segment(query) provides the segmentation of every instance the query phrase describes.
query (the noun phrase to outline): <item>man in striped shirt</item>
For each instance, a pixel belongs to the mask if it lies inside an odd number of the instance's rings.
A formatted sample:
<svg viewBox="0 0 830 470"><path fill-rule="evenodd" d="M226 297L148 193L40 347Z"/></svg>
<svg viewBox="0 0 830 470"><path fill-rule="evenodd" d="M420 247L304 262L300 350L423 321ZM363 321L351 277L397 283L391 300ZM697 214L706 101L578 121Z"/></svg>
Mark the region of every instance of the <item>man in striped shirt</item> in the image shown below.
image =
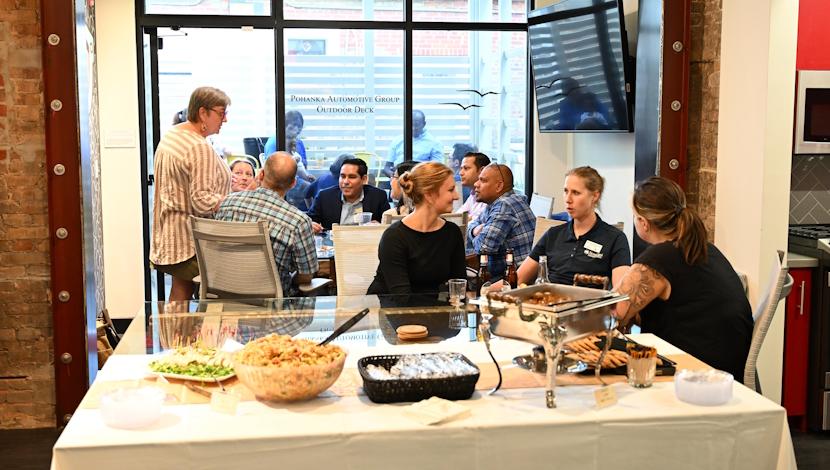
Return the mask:
<svg viewBox="0 0 830 470"><path fill-rule="evenodd" d="M286 152L276 152L267 159L263 169L258 176L260 187L254 190L232 193L221 204L215 216L217 220L242 222L267 221L276 264L285 296L296 295L295 285L310 282L314 273L318 270L318 264L312 231L311 220L308 216L285 200L285 195L296 183L297 164L292 156ZM292 284L292 272L297 272Z"/></svg>

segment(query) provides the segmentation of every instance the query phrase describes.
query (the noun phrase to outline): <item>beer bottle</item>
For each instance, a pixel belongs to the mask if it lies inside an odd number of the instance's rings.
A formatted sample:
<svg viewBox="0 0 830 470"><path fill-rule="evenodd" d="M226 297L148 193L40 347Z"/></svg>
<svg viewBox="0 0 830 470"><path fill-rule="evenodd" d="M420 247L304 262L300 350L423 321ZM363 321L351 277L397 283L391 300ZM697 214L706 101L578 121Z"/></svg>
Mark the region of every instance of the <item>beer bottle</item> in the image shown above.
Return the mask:
<svg viewBox="0 0 830 470"><path fill-rule="evenodd" d="M537 278L534 284L541 284L550 283L548 276L548 272L547 257L546 255L540 255L539 260L539 264Z"/></svg>
<svg viewBox="0 0 830 470"><path fill-rule="evenodd" d="M482 252L479 259L478 284L479 289L486 283L491 281L491 276L489 272L488 263L488 255Z"/></svg>
<svg viewBox="0 0 830 470"><path fill-rule="evenodd" d="M510 286L513 289L517 288L518 282L518 277L514 259L514 255L512 249L507 249L506 260L507 267L506 269L505 280Z"/></svg>

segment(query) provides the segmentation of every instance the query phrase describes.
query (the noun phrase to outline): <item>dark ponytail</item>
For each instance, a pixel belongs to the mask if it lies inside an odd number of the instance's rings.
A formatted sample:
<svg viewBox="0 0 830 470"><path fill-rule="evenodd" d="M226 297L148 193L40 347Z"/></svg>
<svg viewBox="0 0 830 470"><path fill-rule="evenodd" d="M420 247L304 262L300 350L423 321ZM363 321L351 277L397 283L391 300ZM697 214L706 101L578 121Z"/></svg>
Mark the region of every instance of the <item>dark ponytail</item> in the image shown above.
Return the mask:
<svg viewBox="0 0 830 470"><path fill-rule="evenodd" d="M632 201L635 211L657 229L665 233L674 240L674 245L682 252L685 262L690 265L704 263L707 258L707 235L705 225L699 216L691 209L686 207L686 199L683 190L674 182L665 178L653 176L637 184Z"/></svg>
<svg viewBox="0 0 830 470"><path fill-rule="evenodd" d="M682 251L686 264L693 265L705 262L707 257L707 235L705 225L699 216L693 210L683 207L676 217L676 237L675 246Z"/></svg>

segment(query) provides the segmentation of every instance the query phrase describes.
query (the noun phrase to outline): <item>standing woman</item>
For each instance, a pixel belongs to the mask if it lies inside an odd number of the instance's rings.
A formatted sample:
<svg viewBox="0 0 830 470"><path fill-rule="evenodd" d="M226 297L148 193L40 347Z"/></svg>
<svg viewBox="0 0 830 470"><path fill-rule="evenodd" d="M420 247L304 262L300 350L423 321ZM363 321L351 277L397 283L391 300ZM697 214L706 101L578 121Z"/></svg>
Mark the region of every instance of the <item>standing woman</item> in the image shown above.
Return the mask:
<svg viewBox="0 0 830 470"><path fill-rule="evenodd" d="M625 324L635 320L638 314L642 331L653 333L713 367L731 373L737 381L742 381L744 368L750 345L753 328L750 306L736 272L721 252L707 240L706 230L700 217L686 205L686 199L682 189L673 181L659 177L651 177L636 186L633 197L635 228L639 236L650 245L635 261L617 289L621 293L630 295L630 301L617 304L615 315Z"/></svg>
<svg viewBox="0 0 830 470"><path fill-rule="evenodd" d="M188 218L192 215L203 217L211 217L230 190L231 182L231 172L225 160L216 153L206 138L219 132L226 119L230 100L224 92L214 87L199 87L191 95L187 112L187 120L171 128L161 139L154 157L154 172L156 184L154 198L153 229L151 242L150 261L156 270L172 275L173 280L169 301L182 301L190 299L193 293L193 278L199 274L194 245Z"/></svg>
<svg viewBox="0 0 830 470"><path fill-rule="evenodd" d="M549 279L552 283L573 284L574 274L599 275L609 277L613 286L618 284L630 265L631 259L627 238L621 231L601 220L596 211L604 189L604 180L594 168L587 166L572 169L567 173L563 193L566 209L572 220L566 224L550 228L536 244L518 270L518 282L528 284L532 283L537 275L540 256L547 255Z"/></svg>
<svg viewBox="0 0 830 470"><path fill-rule="evenodd" d="M378 250L379 264L376 276L368 290L368 294L437 293L449 279L466 277L465 249L461 232L458 226L441 218L439 214L451 212L454 201L461 197L456 190L453 171L445 165L437 162L427 162L419 164L399 177L399 184L405 195L412 200L415 210L400 221L394 223L382 235Z"/></svg>

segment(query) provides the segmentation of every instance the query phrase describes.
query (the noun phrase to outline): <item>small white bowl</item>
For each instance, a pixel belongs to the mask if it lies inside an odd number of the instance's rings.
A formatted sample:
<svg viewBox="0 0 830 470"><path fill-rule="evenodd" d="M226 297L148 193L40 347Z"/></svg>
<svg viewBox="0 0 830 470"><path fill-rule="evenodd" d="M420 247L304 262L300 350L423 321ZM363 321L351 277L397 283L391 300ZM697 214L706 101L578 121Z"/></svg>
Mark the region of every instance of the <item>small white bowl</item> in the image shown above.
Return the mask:
<svg viewBox="0 0 830 470"><path fill-rule="evenodd" d="M145 427L153 424L160 418L166 394L163 390L157 387L142 387L138 388L119 388L108 392L102 395L100 401L100 409L103 420L108 426L124 429L135 429Z"/></svg>
<svg viewBox="0 0 830 470"><path fill-rule="evenodd" d="M676 396L679 400L696 405L711 406L716 406L724 404L730 401L732 397L734 380L731 374L718 370L712 369L692 371L692 370L683 369L676 373L674 379Z"/></svg>

